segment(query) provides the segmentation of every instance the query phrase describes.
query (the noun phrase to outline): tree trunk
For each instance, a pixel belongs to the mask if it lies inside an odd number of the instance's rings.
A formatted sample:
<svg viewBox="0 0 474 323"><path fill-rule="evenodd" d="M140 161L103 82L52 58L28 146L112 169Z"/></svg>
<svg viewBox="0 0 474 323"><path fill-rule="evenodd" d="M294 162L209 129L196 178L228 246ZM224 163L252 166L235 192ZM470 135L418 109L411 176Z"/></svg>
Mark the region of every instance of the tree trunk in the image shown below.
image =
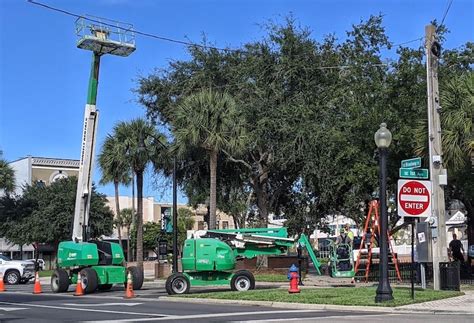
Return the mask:
<svg viewBox="0 0 474 323"><path fill-rule="evenodd" d="M251 182L254 190L259 214L260 221L262 225L266 227L268 224L268 214L269 216L268 205L269 201L268 200L267 184L268 178L267 171L260 163L259 167L259 171L257 175L253 177L252 182Z"/></svg>
<svg viewBox="0 0 474 323"><path fill-rule="evenodd" d="M130 240L131 238L131 225L128 225L127 228L128 237L127 242L127 262L132 262L132 253Z"/></svg>
<svg viewBox="0 0 474 323"><path fill-rule="evenodd" d="M136 255L137 262L137 266L139 270L143 272L143 171L139 171L136 173L137 177L137 217L136 222L137 234L136 245L137 257Z"/></svg>
<svg viewBox="0 0 474 323"><path fill-rule="evenodd" d="M132 227L136 228L136 218L137 216L135 206L135 174L134 176L132 172ZM135 254L135 246L129 253L131 257L131 260L128 261L133 261L136 259ZM129 231L129 247L130 245L130 229Z"/></svg>
<svg viewBox="0 0 474 323"><path fill-rule="evenodd" d="M115 198L116 214L118 226L117 225L118 234L119 244L122 248L122 246L121 228L122 224L120 211L119 198L119 184L118 180L114 180Z"/></svg>
<svg viewBox="0 0 474 323"><path fill-rule="evenodd" d="M216 180L217 164L217 151L211 151L210 154L210 208L209 225L209 229L212 230L216 229L216 184L217 178Z"/></svg>

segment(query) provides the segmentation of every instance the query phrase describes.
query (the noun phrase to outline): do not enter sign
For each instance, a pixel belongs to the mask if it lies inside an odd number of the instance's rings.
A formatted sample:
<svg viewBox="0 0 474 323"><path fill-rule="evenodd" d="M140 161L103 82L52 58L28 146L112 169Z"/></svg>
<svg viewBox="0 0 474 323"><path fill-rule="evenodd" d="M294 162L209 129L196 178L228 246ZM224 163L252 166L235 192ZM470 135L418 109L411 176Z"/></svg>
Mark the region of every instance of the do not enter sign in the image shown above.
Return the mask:
<svg viewBox="0 0 474 323"><path fill-rule="evenodd" d="M421 217L426 217L431 215L431 181L403 180L398 180L398 213L400 216Z"/></svg>

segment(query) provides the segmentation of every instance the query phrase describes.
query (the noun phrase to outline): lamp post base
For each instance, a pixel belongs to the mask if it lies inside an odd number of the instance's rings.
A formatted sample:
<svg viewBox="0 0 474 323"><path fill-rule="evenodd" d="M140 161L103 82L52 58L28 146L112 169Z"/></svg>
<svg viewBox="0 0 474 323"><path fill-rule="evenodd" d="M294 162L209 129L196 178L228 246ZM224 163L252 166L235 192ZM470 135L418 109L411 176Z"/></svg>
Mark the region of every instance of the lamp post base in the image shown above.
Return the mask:
<svg viewBox="0 0 474 323"><path fill-rule="evenodd" d="M394 299L392 293L393 295L392 288L391 290L390 286L383 286L382 284L381 288L377 288L375 299L376 304L377 303L380 303L393 300Z"/></svg>

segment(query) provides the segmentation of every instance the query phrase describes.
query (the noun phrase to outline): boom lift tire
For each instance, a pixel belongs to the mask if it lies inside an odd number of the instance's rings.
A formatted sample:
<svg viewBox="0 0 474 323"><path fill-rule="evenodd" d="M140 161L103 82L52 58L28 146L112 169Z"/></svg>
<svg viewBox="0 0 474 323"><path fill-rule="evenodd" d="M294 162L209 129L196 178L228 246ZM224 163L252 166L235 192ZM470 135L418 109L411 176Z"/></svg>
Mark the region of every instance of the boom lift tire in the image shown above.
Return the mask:
<svg viewBox="0 0 474 323"><path fill-rule="evenodd" d="M68 274L66 270L60 268L55 270L54 271L51 276L51 288L54 293L63 293L67 291L69 287L70 283L69 275Z"/></svg>
<svg viewBox="0 0 474 323"><path fill-rule="evenodd" d="M244 291L251 290L255 289L255 279L252 273L246 270L240 270L235 273L231 280L231 287L232 291Z"/></svg>
<svg viewBox="0 0 474 323"><path fill-rule="evenodd" d="M98 278L97 274L95 270L91 268L84 268L80 271L82 283L85 295L94 292L98 287Z"/></svg>
<svg viewBox="0 0 474 323"><path fill-rule="evenodd" d="M127 288L127 280L128 274L130 271L132 278L133 286L133 290L140 290L142 287L144 281L144 277L143 272L139 270L139 268L135 266L127 267L125 280L124 285L124 287Z"/></svg>
<svg viewBox="0 0 474 323"><path fill-rule="evenodd" d="M184 275L180 273L175 273L168 277L168 278L165 285L167 293L170 295L181 294L185 294L189 293L190 287L190 283L187 277Z"/></svg>

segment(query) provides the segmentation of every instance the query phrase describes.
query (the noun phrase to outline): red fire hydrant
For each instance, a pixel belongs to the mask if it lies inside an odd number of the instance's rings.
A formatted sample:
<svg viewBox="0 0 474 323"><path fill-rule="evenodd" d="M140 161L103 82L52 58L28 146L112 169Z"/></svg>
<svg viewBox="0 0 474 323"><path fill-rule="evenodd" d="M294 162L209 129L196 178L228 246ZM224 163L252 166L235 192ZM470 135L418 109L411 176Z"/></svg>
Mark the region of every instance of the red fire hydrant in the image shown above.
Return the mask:
<svg viewBox="0 0 474 323"><path fill-rule="evenodd" d="M299 275L298 274L298 267L296 267L293 263L292 266L290 268L287 276L290 281L290 287L288 291L290 293L300 293L300 290L298 286Z"/></svg>

